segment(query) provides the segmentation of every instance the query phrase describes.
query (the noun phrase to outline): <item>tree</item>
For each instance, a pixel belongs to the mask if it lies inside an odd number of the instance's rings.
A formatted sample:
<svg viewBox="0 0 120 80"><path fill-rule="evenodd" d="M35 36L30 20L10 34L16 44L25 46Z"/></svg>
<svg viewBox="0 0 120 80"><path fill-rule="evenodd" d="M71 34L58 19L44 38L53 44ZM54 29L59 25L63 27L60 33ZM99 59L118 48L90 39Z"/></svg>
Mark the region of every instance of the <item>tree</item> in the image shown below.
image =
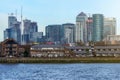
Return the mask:
<svg viewBox="0 0 120 80"><path fill-rule="evenodd" d="M23 54L25 58L26 57L29 57L29 55L28 51L25 50Z"/></svg>
<svg viewBox="0 0 120 80"><path fill-rule="evenodd" d="M96 58L96 52L94 51L92 53L94 58L95 56Z"/></svg>

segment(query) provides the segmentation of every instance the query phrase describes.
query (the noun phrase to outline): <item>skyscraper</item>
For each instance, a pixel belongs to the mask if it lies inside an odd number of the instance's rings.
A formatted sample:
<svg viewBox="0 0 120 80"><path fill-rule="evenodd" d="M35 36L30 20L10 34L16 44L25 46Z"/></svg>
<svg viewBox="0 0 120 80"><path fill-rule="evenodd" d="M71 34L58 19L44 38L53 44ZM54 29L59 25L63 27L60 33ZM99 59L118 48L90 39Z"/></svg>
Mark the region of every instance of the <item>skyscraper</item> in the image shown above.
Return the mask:
<svg viewBox="0 0 120 80"><path fill-rule="evenodd" d="M22 44L26 44L30 42L29 35L30 34L29 29L31 22L31 20L26 19L24 20L23 21L23 29L22 40Z"/></svg>
<svg viewBox="0 0 120 80"><path fill-rule="evenodd" d="M8 28L9 28L13 27L16 22L17 22L17 19L13 14L12 12L11 15L8 16Z"/></svg>
<svg viewBox="0 0 120 80"><path fill-rule="evenodd" d="M24 26L23 30L23 34L29 34L30 30L31 22L31 20L26 19L24 20L23 21L23 28Z"/></svg>
<svg viewBox="0 0 120 80"><path fill-rule="evenodd" d="M87 42L87 27L86 23L87 19L87 15L85 13L81 12L78 16L77 14L76 20L76 24L75 33L75 42L79 42L82 41L83 42Z"/></svg>
<svg viewBox="0 0 120 80"><path fill-rule="evenodd" d="M11 38L15 40L19 43L21 43L21 36L20 38L21 34L20 26L21 22L18 22L16 18L12 13L9 17L8 15L8 27L4 32L4 40L7 39Z"/></svg>
<svg viewBox="0 0 120 80"><path fill-rule="evenodd" d="M62 24L63 32L63 38L62 38L64 43L73 43L74 41L74 34L75 24L69 23L65 23L67 24Z"/></svg>
<svg viewBox="0 0 120 80"><path fill-rule="evenodd" d="M26 19L24 20L23 21L24 27L23 32L22 39L23 37L22 41L23 39L23 44L26 44L32 42L36 42L31 40L35 40L33 39L32 38L32 37L34 33L35 31L35 33L38 32L38 27L36 22L31 22L31 20Z"/></svg>
<svg viewBox="0 0 120 80"><path fill-rule="evenodd" d="M13 28L14 32L13 30L14 38L12 39L14 39L19 43L21 43L21 36L20 38L21 34L21 29L20 28L21 22L16 22L18 23L15 23Z"/></svg>
<svg viewBox="0 0 120 80"><path fill-rule="evenodd" d="M93 41L96 41L94 42L98 41L102 41L103 39L103 32L104 20L104 16L101 14L93 14Z"/></svg>
<svg viewBox="0 0 120 80"><path fill-rule="evenodd" d="M38 27L37 22L31 22L30 27L30 32L38 32Z"/></svg>
<svg viewBox="0 0 120 80"><path fill-rule="evenodd" d="M62 29L61 25L49 25L47 26L46 27L46 35L47 41L51 41L56 43L60 43L61 41L61 27Z"/></svg>
<svg viewBox="0 0 120 80"><path fill-rule="evenodd" d="M116 19L114 18L104 18L104 37L103 35L104 39L107 38L108 35L116 35Z"/></svg>
<svg viewBox="0 0 120 80"><path fill-rule="evenodd" d="M38 32L38 27L36 22L31 22L29 29L30 40L31 40L33 39L31 39L33 34L37 32ZM33 42L37 42L33 40L32 43Z"/></svg>
<svg viewBox="0 0 120 80"><path fill-rule="evenodd" d="M86 23L87 23L87 42L92 41L93 29L93 18L92 17L88 17L88 19Z"/></svg>
<svg viewBox="0 0 120 80"><path fill-rule="evenodd" d="M38 42L39 43L41 38L43 37L43 32L33 32L31 35L30 41L33 42L37 43Z"/></svg>

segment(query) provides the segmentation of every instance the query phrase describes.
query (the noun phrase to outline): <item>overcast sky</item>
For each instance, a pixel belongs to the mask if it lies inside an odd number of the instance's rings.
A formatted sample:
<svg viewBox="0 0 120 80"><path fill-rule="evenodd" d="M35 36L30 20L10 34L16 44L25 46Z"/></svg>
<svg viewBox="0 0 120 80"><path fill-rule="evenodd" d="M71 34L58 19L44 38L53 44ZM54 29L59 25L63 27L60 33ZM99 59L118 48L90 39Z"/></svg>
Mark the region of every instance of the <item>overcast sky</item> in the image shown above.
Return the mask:
<svg viewBox="0 0 120 80"><path fill-rule="evenodd" d="M75 23L76 16L81 12L85 12L87 14L91 13L89 14L99 13L104 14L105 17L115 17L117 20L117 34L120 34L120 4L120 0L1 0L0 3L0 36L0 41L4 40L3 39L3 32L8 26L8 13L16 13L17 10L17 14L18 20L20 20L21 6L23 7L23 19L30 19L31 21L35 21L37 22L39 27L39 31L43 31L44 32L46 26L50 24L56 24L71 23Z"/></svg>

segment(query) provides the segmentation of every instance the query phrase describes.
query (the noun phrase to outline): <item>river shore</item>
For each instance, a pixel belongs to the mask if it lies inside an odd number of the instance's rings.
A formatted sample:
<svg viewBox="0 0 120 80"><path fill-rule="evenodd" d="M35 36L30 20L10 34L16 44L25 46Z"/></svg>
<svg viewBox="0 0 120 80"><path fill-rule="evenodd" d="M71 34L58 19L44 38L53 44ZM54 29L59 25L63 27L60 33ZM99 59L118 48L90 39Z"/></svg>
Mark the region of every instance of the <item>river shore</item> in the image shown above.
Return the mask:
<svg viewBox="0 0 120 80"><path fill-rule="evenodd" d="M80 57L78 58L0 58L0 63L120 63L120 57Z"/></svg>

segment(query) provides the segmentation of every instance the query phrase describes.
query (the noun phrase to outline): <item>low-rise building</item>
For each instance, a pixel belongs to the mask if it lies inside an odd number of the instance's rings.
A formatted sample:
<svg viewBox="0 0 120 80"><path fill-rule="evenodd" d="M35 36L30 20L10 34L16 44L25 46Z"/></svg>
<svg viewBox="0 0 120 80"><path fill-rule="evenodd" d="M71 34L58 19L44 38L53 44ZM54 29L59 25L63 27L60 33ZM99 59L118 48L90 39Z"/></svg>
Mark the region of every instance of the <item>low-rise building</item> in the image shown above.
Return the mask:
<svg viewBox="0 0 120 80"><path fill-rule="evenodd" d="M120 44L120 35L108 35L107 38L104 39L105 43L108 44L114 44L112 45Z"/></svg>
<svg viewBox="0 0 120 80"><path fill-rule="evenodd" d="M24 57L24 54L25 50L24 45L19 45L19 51L18 49L19 55L19 57Z"/></svg>
<svg viewBox="0 0 120 80"><path fill-rule="evenodd" d="M73 46L75 47L65 47L74 53L77 57L84 57L89 56L93 56L92 53L93 53L93 49L89 46L75 46L77 47Z"/></svg>
<svg viewBox="0 0 120 80"><path fill-rule="evenodd" d="M95 46L95 50L96 56L120 56L120 46L115 45L117 46Z"/></svg>
<svg viewBox="0 0 120 80"><path fill-rule="evenodd" d="M60 45L36 45L32 46L30 50L31 56L32 57L71 57L75 54L71 53L71 51L67 49Z"/></svg>
<svg viewBox="0 0 120 80"><path fill-rule="evenodd" d="M85 46L71 47L67 47L68 49L72 51L72 52L76 54L76 56L81 57L85 57L89 56L87 57L94 56L117 56L115 57L120 56L120 46L119 45L115 45L113 46Z"/></svg>
<svg viewBox="0 0 120 80"><path fill-rule="evenodd" d="M2 57L12 57L20 55L18 54L19 52L18 53L19 45L16 41L15 41L12 39L8 39L4 40L1 44L2 45L1 54Z"/></svg>

